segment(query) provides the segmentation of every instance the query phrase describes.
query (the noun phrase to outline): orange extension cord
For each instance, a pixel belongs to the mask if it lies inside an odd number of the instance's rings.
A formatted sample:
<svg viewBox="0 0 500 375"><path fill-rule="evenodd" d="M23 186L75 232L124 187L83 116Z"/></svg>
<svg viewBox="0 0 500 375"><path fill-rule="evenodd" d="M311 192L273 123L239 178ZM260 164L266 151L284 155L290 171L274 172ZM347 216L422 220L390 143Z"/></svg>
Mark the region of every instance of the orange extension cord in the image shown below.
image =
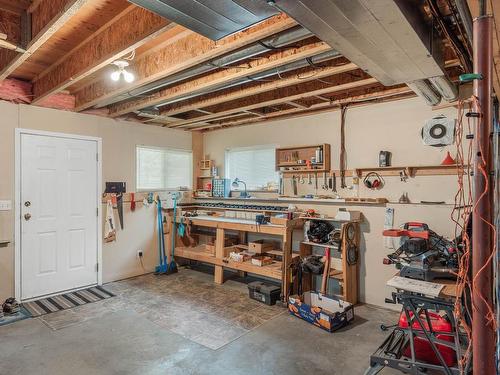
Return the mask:
<svg viewBox="0 0 500 375"><path fill-rule="evenodd" d="M468 308L468 301L464 299L465 293L470 292L478 295L484 304L488 306L488 327L496 331L496 322L493 308L488 304L483 292L475 288L475 279L491 265L496 251L496 242L493 242L491 253L487 261L471 280L469 276L471 260L471 240L467 232L467 225L473 212L476 212L477 203L489 194L490 186L488 173L485 169L486 161L481 148L480 150L482 159L477 168L485 180L485 187L477 202L473 205L471 172L473 159L473 142L469 142L465 146L463 141L464 127L464 101L459 101L457 126L455 136L457 151L456 161L457 165L458 190L455 196L455 205L450 218L455 222L455 231L456 235L460 234L464 245L463 252L459 260L456 288L456 296L454 313L457 325L468 337L468 346L459 363L461 373L465 373L466 365L471 362L472 346L472 330L465 316L473 317L472 313ZM482 221L491 227L495 238L496 236L496 228L487 218L481 217ZM467 121L467 134L472 134L473 127L472 120L468 116ZM480 106L476 97L472 97L473 106L481 111ZM479 128L482 124L482 115L476 119ZM476 310L474 303L471 309ZM469 103L468 111L472 109Z"/></svg>

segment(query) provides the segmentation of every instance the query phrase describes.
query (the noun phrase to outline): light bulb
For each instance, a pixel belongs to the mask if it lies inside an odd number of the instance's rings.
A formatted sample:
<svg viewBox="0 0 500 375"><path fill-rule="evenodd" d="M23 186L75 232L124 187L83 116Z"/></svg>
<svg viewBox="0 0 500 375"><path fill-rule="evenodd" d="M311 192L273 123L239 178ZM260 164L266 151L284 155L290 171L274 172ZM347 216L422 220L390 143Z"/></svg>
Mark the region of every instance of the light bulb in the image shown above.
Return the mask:
<svg viewBox="0 0 500 375"><path fill-rule="evenodd" d="M116 70L112 72L110 76L112 80L116 82L120 80L120 78L121 72L118 70Z"/></svg>
<svg viewBox="0 0 500 375"><path fill-rule="evenodd" d="M129 72L126 70L123 71L124 78L127 83L131 83L132 82L135 80L135 77L133 73Z"/></svg>

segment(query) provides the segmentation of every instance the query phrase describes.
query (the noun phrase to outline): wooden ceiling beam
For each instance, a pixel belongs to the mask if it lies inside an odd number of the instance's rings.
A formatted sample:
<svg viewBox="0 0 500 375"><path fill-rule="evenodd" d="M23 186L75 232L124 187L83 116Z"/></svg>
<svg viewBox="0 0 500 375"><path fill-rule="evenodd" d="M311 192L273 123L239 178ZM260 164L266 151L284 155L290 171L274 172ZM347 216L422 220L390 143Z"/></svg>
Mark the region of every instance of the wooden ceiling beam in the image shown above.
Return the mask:
<svg viewBox="0 0 500 375"><path fill-rule="evenodd" d="M345 58L341 57L322 63L322 68L308 68L295 71L292 73L283 73L281 77L271 82L255 83L250 83L242 87L231 88L220 90L204 96L178 102L162 107L161 113L167 115L174 115L191 111L197 108L203 108L220 104L233 100L254 95L288 86L299 84L333 75L358 69L356 65L348 62Z"/></svg>
<svg viewBox="0 0 500 375"><path fill-rule="evenodd" d="M173 23L149 11L134 5L131 5L84 41L54 66L34 81L34 91L35 97L33 102L36 103L53 94L59 92L94 73L122 57L132 52L137 48L173 27Z"/></svg>
<svg viewBox="0 0 500 375"><path fill-rule="evenodd" d="M202 90L208 90L225 84L247 76L257 74L268 70L273 69L288 63L300 60L322 53L331 49L326 43L320 42L313 42L298 48L294 48L273 53L267 57L263 57L252 60L248 63L248 68L244 69L238 68L229 68L199 77L189 81L168 87L148 97L114 105L110 107L112 117L120 116L132 111L143 108L156 105L166 101L181 97Z"/></svg>
<svg viewBox="0 0 500 375"><path fill-rule="evenodd" d="M326 94L376 84L377 80L370 77L360 70L358 72L363 79L353 80L353 77L348 73L337 74L331 77L330 84L325 81L312 81L299 85L287 87L270 91L249 97L238 99L220 106L219 111L211 115L200 116L194 119L186 120L179 122L173 126L179 128L188 127L199 121L209 121L232 113L255 109L263 107L276 105L307 98L312 96Z"/></svg>
<svg viewBox="0 0 500 375"><path fill-rule="evenodd" d="M0 81L5 79L11 74L34 53L52 36L62 27L66 24L67 21L77 13L80 8L86 4L89 0L69 0L58 10L57 15L49 21L28 44L25 52L19 54L5 66L0 68ZM43 7L47 6L51 7L51 2L47 1L40 4L38 11Z"/></svg>
<svg viewBox="0 0 500 375"><path fill-rule="evenodd" d="M132 84L122 84L117 86L111 86L105 81L98 81L76 92L77 102L77 110L82 110L96 105L102 102L127 93L131 90L153 82L172 74L185 70L223 55L295 26L296 22L287 16L280 14L243 31L227 37L219 41L213 41L193 32L182 33L171 43L157 50L153 53L142 56L134 61L134 71L136 75L136 81ZM186 30L178 26L179 30Z"/></svg>
<svg viewBox="0 0 500 375"><path fill-rule="evenodd" d="M216 130L220 128L225 128L246 125L268 121L285 119L300 116L304 116L327 111L338 110L342 104L348 104L354 106L365 105L374 100L386 101L404 99L415 95L407 86L395 88L380 88L378 91L366 94L352 96L348 98L329 101L311 105L308 109L295 108L269 113L264 115L259 118L252 118L236 120L226 121L219 123L213 123L209 125L202 125L189 130L196 131Z"/></svg>

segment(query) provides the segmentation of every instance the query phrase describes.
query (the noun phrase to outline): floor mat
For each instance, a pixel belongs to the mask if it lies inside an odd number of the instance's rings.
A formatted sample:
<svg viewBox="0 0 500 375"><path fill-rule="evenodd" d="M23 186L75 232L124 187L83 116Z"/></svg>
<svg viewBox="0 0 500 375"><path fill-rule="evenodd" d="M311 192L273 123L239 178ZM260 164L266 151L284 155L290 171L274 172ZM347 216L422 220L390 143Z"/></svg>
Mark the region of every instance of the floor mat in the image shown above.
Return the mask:
<svg viewBox="0 0 500 375"><path fill-rule="evenodd" d="M25 319L32 317L31 316L30 312L25 308L22 305L19 312L15 314L11 315L5 315L1 318L0 319L0 326L2 326L19 321Z"/></svg>
<svg viewBox="0 0 500 375"><path fill-rule="evenodd" d="M97 286L77 291L54 296L41 299L22 304L24 308L26 308L33 317L36 317L64 310L110 298L116 295L112 293L100 286Z"/></svg>

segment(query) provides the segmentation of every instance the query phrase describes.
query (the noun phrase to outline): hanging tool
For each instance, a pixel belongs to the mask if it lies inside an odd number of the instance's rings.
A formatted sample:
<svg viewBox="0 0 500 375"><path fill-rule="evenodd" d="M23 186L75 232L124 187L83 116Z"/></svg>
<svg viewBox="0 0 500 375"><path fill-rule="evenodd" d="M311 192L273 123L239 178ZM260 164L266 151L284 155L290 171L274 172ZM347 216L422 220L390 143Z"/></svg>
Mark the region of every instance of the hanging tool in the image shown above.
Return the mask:
<svg viewBox="0 0 500 375"><path fill-rule="evenodd" d="M159 259L159 263L155 269L155 273L160 274L168 272L168 265L166 259L165 251L164 236L163 226L162 211L161 201L159 195L157 198L157 213L158 235L158 245Z"/></svg>
<svg viewBox="0 0 500 375"><path fill-rule="evenodd" d="M302 174L300 174L299 177L299 182L300 184L304 184L305 182L305 181Z"/></svg>
<svg viewBox="0 0 500 375"><path fill-rule="evenodd" d="M323 174L323 184L322 189L324 190L328 190L327 176L327 172L325 171Z"/></svg>
<svg viewBox="0 0 500 375"><path fill-rule="evenodd" d="M332 190L333 192L337 192L337 188L336 173L334 172L332 172L332 176L333 184Z"/></svg>
<svg viewBox="0 0 500 375"><path fill-rule="evenodd" d="M177 193L173 193L172 195L173 205L173 221L171 235L171 241L170 260L168 263L168 273L174 273L178 272L178 268L176 263L175 260L175 242L176 232L175 228L176 224L177 204Z"/></svg>
<svg viewBox="0 0 500 375"><path fill-rule="evenodd" d="M323 271L322 281L320 293L323 295L327 295L328 285L329 276L330 268L330 249L328 246L325 250L325 259Z"/></svg>
<svg viewBox="0 0 500 375"><path fill-rule="evenodd" d="M106 242L111 242L116 240L116 231L115 226L114 211L112 201L111 199L108 199L106 205L105 233L104 240Z"/></svg>
<svg viewBox="0 0 500 375"><path fill-rule="evenodd" d="M341 105L341 132L340 141L341 145L340 150L340 172L341 184L341 188L346 188L347 186L345 180L345 172L347 165L346 155L345 142L345 129L346 119L347 105Z"/></svg>
<svg viewBox="0 0 500 375"><path fill-rule="evenodd" d="M311 185L312 184L312 180L311 173L308 173L308 184Z"/></svg>
<svg viewBox="0 0 500 375"><path fill-rule="evenodd" d="M329 173L328 182L328 186L329 190L333 190L333 178L331 172Z"/></svg>
<svg viewBox="0 0 500 375"><path fill-rule="evenodd" d="M279 195L284 195L284 188L283 177L283 173L280 173L279 176L279 192L278 190Z"/></svg>
<svg viewBox="0 0 500 375"><path fill-rule="evenodd" d="M117 200L118 218L119 217L120 226L123 231L124 227L123 208L123 195L122 193L118 193L116 196Z"/></svg>
<svg viewBox="0 0 500 375"><path fill-rule="evenodd" d="M315 189L317 192L318 188L318 175L316 171L315 173Z"/></svg>
<svg viewBox="0 0 500 375"><path fill-rule="evenodd" d="M292 187L294 196L298 195L297 194L297 177L294 175L292 175Z"/></svg>
<svg viewBox="0 0 500 375"><path fill-rule="evenodd" d="M135 195L134 193L130 193L130 209L132 212L135 211L136 205L135 199Z"/></svg>

